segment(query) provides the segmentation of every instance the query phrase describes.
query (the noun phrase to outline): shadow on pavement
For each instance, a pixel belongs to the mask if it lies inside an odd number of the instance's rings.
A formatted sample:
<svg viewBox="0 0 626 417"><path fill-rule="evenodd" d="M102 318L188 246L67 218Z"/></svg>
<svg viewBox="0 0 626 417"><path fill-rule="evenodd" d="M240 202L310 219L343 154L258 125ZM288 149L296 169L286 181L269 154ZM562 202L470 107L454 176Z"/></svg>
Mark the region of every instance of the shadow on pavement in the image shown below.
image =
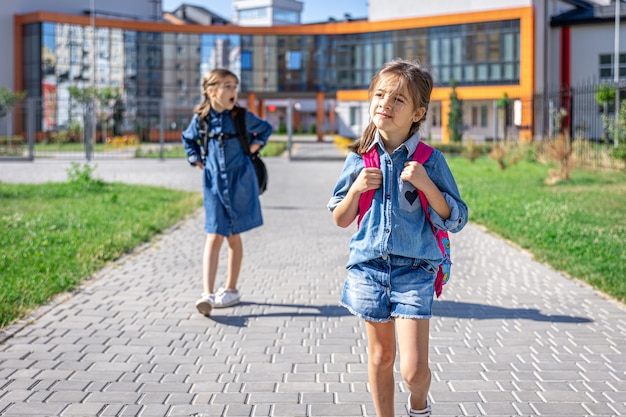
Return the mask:
<svg viewBox="0 0 626 417"><path fill-rule="evenodd" d="M214 309L210 317L215 322L226 325L240 327L246 327L249 319L268 317L338 317L351 316L350 312L345 308L339 305L325 305L281 304L246 302L241 302L236 309L221 310L226 314L220 316L220 309ZM433 305L433 316L466 319L488 320L493 319L522 319L543 322L576 323L589 323L594 321L588 318L574 316L543 314L538 309L528 308L508 308L481 304L450 301L436 301ZM262 311L246 313L241 310L242 308L256 310L257 307L261 307Z"/></svg>
<svg viewBox="0 0 626 417"><path fill-rule="evenodd" d="M283 317L312 317L316 316L323 317L334 317L353 316L348 310L339 305L324 305L318 306L314 305L292 304L282 304L264 303L248 302L242 301L234 310L230 308L223 310L226 315L220 315L220 309L213 309L211 316L207 317L221 324L238 327L246 327L249 319L266 317L270 318ZM240 309L244 308L248 309L250 308L255 309L261 307L262 311L251 313L237 314ZM278 311L270 311L274 309Z"/></svg>
<svg viewBox="0 0 626 417"><path fill-rule="evenodd" d="M452 301L444 301L436 301L433 305L433 316L444 317L485 320L490 319L522 319L545 322L576 323L589 323L594 321L588 318L572 316L543 314L538 309L528 308L508 308L481 304Z"/></svg>

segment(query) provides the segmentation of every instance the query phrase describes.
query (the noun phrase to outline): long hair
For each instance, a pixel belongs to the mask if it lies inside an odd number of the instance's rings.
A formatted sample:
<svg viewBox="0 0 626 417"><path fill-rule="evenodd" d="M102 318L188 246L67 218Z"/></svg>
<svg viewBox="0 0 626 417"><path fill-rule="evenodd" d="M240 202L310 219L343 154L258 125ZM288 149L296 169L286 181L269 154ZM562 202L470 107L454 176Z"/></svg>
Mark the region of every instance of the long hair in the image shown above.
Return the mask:
<svg viewBox="0 0 626 417"><path fill-rule="evenodd" d="M239 78L230 70L220 68L218 69L214 69L204 75L202 82L202 89L203 101L194 108L194 113L197 113L199 119L203 119L207 117L211 108L210 98L207 91L207 87L215 87L227 77L232 75L239 84Z"/></svg>
<svg viewBox="0 0 626 417"><path fill-rule="evenodd" d="M374 92L383 84L395 84L397 91L406 86L414 109L424 107L427 111L429 106L431 93L433 88L433 79L431 75L427 70L423 69L419 63L401 59L397 59L387 63L372 77L368 91L368 99L370 103ZM364 154L371 145L375 137L376 127L371 120L365 129L361 137L350 146L351 150L361 155ZM423 117L411 125L408 136L409 137L417 131L426 117L427 112L425 112Z"/></svg>

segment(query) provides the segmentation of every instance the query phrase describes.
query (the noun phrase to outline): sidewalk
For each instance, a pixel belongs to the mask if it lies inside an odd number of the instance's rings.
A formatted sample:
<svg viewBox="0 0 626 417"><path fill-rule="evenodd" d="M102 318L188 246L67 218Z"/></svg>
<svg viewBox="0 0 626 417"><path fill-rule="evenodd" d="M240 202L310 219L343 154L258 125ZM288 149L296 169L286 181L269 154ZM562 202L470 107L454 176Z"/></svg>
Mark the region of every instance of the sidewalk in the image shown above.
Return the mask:
<svg viewBox="0 0 626 417"><path fill-rule="evenodd" d="M266 158L270 179L268 191L261 197L265 226L244 234L244 262L240 283L244 303L231 309L215 310L210 319L197 313L194 304L201 290L201 257L204 238L202 212L157 237L154 241L99 272L76 293L62 297L0 335L0 416L282 416L341 417L376 416L367 387L366 340L364 324L338 305L347 254L348 239L354 228L339 229L325 207L342 164L332 143L303 143L294 151L302 159ZM626 308L580 283L555 272L472 223L452 237L453 277L435 306L431 329L432 397L434 416L626 416ZM107 181L154 184L200 191L199 172L178 160L98 161L95 175ZM37 160L33 163L0 163L0 181L15 182L66 181L69 162ZM405 416L406 392L397 371L396 416ZM223 283L227 250L223 249L217 284ZM314 153L327 161L306 158Z"/></svg>

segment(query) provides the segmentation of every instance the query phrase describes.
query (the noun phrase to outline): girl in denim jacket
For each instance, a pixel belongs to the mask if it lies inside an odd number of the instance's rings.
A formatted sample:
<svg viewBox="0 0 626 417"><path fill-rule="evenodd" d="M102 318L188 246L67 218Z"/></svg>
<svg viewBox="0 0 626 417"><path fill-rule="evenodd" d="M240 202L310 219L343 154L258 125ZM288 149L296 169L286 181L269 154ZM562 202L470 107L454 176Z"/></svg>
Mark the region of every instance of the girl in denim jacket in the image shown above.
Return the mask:
<svg viewBox="0 0 626 417"><path fill-rule="evenodd" d="M203 197L205 212L205 230L207 234L203 259L203 295L196 303L197 311L208 316L213 307L226 307L239 303L240 297L237 286L243 255L243 248L240 234L263 224L257 180L251 160L244 151L237 137L233 111L245 111L244 109L236 107L238 79L234 73L225 69L215 69L206 74L202 81L204 101L196 107L190 124L182 134L182 139L186 152L188 161L203 171ZM265 145L272 131L271 124L246 111L245 118L250 144L250 152L254 153ZM227 279L225 286L214 292L220 248L226 237L229 246ZM198 140L202 139L201 124L203 120L207 121L208 136L204 159Z"/></svg>
<svg viewBox="0 0 626 417"><path fill-rule="evenodd" d="M416 63L403 60L395 60L388 63L372 78L368 92L371 121L360 139L353 144L328 205L337 226L346 228L357 218L360 194L375 189L373 203L362 218L359 229L351 238L348 271L342 294L342 304L354 314L365 319L368 338L368 375L377 417L394 417L394 383L393 370L396 353L396 339L399 349L401 375L409 392L408 407L409 416L431 416L428 395L431 378L428 355L429 345L429 322L434 294L434 282L442 254L418 199L414 197L418 188L427 197L431 222L438 228L452 232L459 232L467 224L468 209L460 195L455 181L441 152L435 150L423 166L411 159L420 140L418 131L428 109L433 83L431 75ZM380 160L380 168L364 168L362 155L372 147L376 147Z"/></svg>

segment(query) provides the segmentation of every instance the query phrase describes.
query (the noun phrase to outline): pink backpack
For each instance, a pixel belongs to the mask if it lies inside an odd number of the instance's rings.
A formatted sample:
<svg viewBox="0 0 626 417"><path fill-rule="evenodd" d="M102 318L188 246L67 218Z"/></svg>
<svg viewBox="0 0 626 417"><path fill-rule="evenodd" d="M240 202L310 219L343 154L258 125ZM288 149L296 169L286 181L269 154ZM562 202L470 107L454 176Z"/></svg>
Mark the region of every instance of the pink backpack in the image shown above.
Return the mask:
<svg viewBox="0 0 626 417"><path fill-rule="evenodd" d="M430 219L428 208L428 201L424 194L418 190L419 198L426 217L431 226L432 231L436 238L440 249L443 256L443 260L439 266L435 283L435 293L438 298L441 294L443 289L443 285L447 283L450 277L451 262L450 253L450 242L448 232L443 230L437 229L433 224ZM359 213L357 222L359 227L362 219L364 215L370 207L372 203L375 191L374 188L361 194L359 201ZM429 158L434 148L420 141L411 159L423 165ZM380 168L380 161L376 145L372 146L369 151L362 155L365 168L373 167Z"/></svg>

